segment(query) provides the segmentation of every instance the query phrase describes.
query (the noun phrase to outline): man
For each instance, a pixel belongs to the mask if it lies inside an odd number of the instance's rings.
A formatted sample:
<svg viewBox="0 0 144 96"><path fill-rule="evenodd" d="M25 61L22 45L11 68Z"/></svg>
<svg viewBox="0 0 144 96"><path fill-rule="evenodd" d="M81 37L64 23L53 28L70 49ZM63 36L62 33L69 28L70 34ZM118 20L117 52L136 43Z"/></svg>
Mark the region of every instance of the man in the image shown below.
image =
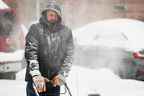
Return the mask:
<svg viewBox="0 0 144 96"><path fill-rule="evenodd" d="M40 96L60 96L60 89L61 81L66 77L67 77L69 71L72 64L72 60L73 50L74 49L72 33L70 29L64 25L62 23L61 9L60 8L56 3L49 3L46 8L42 13L39 23L33 24L30 28L26 38L25 56L27 63L26 78L25 78L28 83L27 82L27 87L26 92L27 90L27 96L37 96L36 93L38 92ZM47 81L50 80L50 82Z"/></svg>

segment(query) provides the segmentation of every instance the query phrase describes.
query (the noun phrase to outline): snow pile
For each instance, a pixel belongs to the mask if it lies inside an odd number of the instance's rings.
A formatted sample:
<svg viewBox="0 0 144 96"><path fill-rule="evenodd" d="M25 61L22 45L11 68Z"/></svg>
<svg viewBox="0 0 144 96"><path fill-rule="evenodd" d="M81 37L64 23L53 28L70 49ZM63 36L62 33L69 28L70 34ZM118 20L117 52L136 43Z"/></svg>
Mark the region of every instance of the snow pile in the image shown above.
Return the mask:
<svg viewBox="0 0 144 96"><path fill-rule="evenodd" d="M0 52L0 60L1 62L10 61L19 61L23 59L24 55L24 50L18 50L10 53Z"/></svg>
<svg viewBox="0 0 144 96"><path fill-rule="evenodd" d="M128 19L109 19L111 20L106 20L100 21L93 23L87 25L81 28L77 29L73 31L74 36L76 39L78 44L83 45L104 45L104 46L125 48L131 50L138 50L142 48L144 48L144 45L142 44L144 33L144 23L140 21Z"/></svg>

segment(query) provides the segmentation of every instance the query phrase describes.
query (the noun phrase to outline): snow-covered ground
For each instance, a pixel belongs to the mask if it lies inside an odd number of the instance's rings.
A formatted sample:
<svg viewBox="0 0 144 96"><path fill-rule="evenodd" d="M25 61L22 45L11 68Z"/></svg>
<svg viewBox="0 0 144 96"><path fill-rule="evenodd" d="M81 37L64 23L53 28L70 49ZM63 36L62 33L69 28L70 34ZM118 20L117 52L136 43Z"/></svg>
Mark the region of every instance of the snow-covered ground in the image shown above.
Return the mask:
<svg viewBox="0 0 144 96"><path fill-rule="evenodd" d="M25 84L26 85L24 81L22 81L16 80L18 81L12 80L0 80L0 96L26 96L25 88Z"/></svg>
<svg viewBox="0 0 144 96"><path fill-rule="evenodd" d="M100 96L144 96L144 91L143 93L144 87L144 82L133 80L127 80L121 79L110 70L105 68L94 70L95 69L90 69L78 66L73 66L69 76L67 79L67 82L71 91L73 96L88 96L88 94L94 93L98 93L102 95ZM0 80L0 95L3 96L26 96L25 89L26 84L24 81L24 79L25 69L23 70L17 74L17 79L16 81L10 80ZM66 96L68 96L67 94Z"/></svg>
<svg viewBox="0 0 144 96"><path fill-rule="evenodd" d="M70 87L73 93L73 96L88 96L88 94L94 93L98 93L102 95L100 96L143 96L144 94L143 89L144 91L144 82L137 81L133 80L127 80L121 79L110 70L105 68L99 69L98 70L83 68L78 66L74 66L72 69L70 77L68 79L68 84L72 87Z"/></svg>
<svg viewBox="0 0 144 96"><path fill-rule="evenodd" d="M143 93L144 87L144 82L133 80L127 80L121 79L110 70L105 68L96 70L92 69L85 68L78 66L73 66L69 76L67 79L67 82L72 92L73 96L88 96L88 94L94 93L98 93L102 95L100 96L144 96L144 91ZM26 84L24 81L25 68L24 70L18 73L17 76L17 80L13 81L14 80L0 80L0 95L3 96L26 96L25 88ZM68 96L67 94L66 96Z"/></svg>

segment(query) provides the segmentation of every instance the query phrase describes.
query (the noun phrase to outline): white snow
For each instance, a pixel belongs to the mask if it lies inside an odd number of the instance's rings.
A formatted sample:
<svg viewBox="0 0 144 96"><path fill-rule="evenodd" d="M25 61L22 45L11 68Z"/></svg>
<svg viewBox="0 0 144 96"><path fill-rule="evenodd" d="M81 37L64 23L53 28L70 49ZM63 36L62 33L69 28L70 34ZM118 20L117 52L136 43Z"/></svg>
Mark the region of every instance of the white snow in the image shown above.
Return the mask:
<svg viewBox="0 0 144 96"><path fill-rule="evenodd" d="M12 80L0 80L0 96L26 96L26 92L25 89L26 83L24 81L20 81L16 80L18 81Z"/></svg>
<svg viewBox="0 0 144 96"><path fill-rule="evenodd" d="M13 52L8 53L4 52L0 52L0 60L1 62L8 61L21 61L23 59L24 55L24 50L20 49L21 50L17 50Z"/></svg>
<svg viewBox="0 0 144 96"><path fill-rule="evenodd" d="M74 66L72 69L70 76L68 79L68 83L70 87L73 94L73 96L88 96L88 94L93 93L98 93L102 95L100 96L143 96L144 94L143 89L144 91L144 83L140 81L132 80L127 80L121 79L116 75L109 69L104 68L102 69L95 70L84 68L78 66Z"/></svg>
<svg viewBox="0 0 144 96"><path fill-rule="evenodd" d="M92 23L89 24L81 28L79 28L73 31L73 34L76 39L78 44L83 45L102 45L112 47L120 47L125 48L129 50L139 50L143 48L144 48L144 45L142 44L144 33L144 23L140 21L129 19L124 19L121 18L117 19L111 19L107 20L99 21Z"/></svg>
<svg viewBox="0 0 144 96"><path fill-rule="evenodd" d="M88 94L93 93L98 93L102 95L100 96L144 96L144 91L143 93L144 87L144 82L133 80L129 80L121 79L110 70L105 68L96 70L92 69L90 69L78 66L73 66L68 78L67 77L67 82L69 87L72 92L72 95L75 96L88 96ZM5 80L1 80L0 83L0 90L3 90L1 91L0 92L1 96L26 96L25 93L25 88L26 84L24 81L25 69L18 73L20 75L17 75L17 80L15 81L8 80L10 81ZM9 92L6 91L10 90L9 91ZM21 76L20 78L18 77ZM67 94L66 96L68 96Z"/></svg>

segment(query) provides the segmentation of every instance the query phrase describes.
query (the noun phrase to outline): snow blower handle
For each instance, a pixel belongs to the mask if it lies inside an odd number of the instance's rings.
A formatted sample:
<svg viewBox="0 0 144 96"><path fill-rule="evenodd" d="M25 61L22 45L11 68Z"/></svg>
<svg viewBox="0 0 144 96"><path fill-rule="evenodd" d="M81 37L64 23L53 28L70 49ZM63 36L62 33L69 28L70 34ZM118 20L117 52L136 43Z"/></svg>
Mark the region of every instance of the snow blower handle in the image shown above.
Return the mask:
<svg viewBox="0 0 144 96"><path fill-rule="evenodd" d="M62 80L62 81L68 92L70 96L72 96L72 94L69 87L68 86L66 82Z"/></svg>
<svg viewBox="0 0 144 96"><path fill-rule="evenodd" d="M68 86L65 80L63 80L65 79L61 80L64 85L66 88L70 96L72 96L72 94L69 87ZM46 83L47 82L52 82L47 78L45 78Z"/></svg>
<svg viewBox="0 0 144 96"><path fill-rule="evenodd" d="M36 94L36 96L40 96L38 92L35 84L33 82L33 87Z"/></svg>

